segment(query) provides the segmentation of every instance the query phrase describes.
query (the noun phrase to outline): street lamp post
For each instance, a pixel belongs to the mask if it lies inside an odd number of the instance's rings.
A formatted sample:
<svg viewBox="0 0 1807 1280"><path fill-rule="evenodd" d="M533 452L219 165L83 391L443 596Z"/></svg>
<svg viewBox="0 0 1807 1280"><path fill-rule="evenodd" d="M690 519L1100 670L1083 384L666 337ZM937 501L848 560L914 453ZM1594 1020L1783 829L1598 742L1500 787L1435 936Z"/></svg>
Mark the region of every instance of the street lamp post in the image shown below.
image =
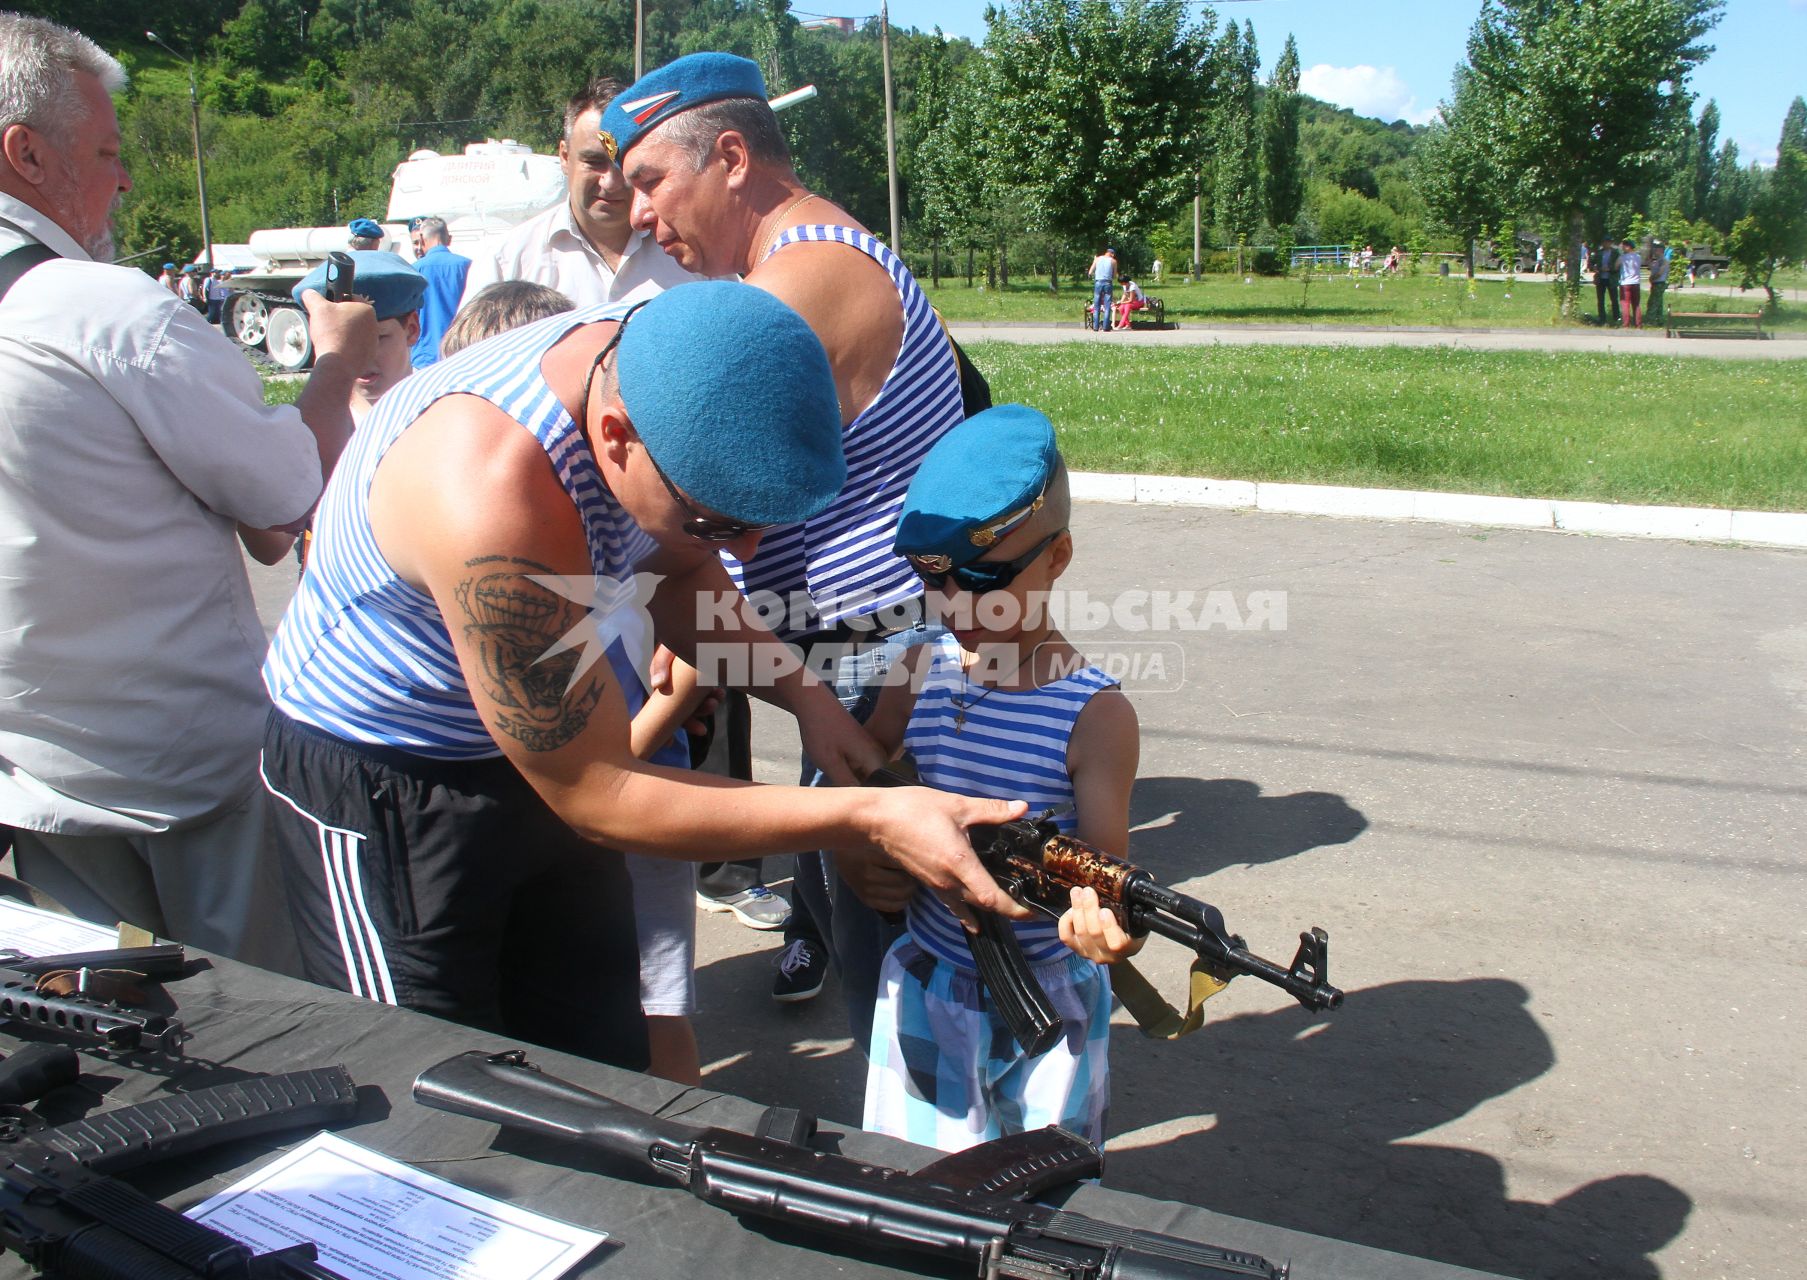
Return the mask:
<svg viewBox="0 0 1807 1280"><path fill-rule="evenodd" d="M204 161L201 140L197 86L194 59L185 59L188 66L188 83L191 105L191 120L200 214L204 244L203 259L210 276L213 269L212 243L205 179ZM152 41L180 59L182 55L151 31L147 30L144 34Z"/></svg>

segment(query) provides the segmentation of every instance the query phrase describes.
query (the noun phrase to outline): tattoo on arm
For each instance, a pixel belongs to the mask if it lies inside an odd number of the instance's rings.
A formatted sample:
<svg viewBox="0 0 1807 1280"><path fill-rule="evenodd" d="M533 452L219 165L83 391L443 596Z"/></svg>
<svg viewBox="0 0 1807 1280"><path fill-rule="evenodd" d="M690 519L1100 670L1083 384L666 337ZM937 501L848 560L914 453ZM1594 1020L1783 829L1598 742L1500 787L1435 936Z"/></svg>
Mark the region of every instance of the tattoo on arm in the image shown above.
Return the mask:
<svg viewBox="0 0 1807 1280"><path fill-rule="evenodd" d="M533 752L553 751L567 744L585 729L604 689L606 665L601 661L580 670L585 645L547 655L574 628L593 626L588 609L531 580L533 575L552 575L552 568L516 557L489 556L467 561L468 575L459 582L454 593L463 612L463 633L478 657L478 680L496 708L495 726Z"/></svg>

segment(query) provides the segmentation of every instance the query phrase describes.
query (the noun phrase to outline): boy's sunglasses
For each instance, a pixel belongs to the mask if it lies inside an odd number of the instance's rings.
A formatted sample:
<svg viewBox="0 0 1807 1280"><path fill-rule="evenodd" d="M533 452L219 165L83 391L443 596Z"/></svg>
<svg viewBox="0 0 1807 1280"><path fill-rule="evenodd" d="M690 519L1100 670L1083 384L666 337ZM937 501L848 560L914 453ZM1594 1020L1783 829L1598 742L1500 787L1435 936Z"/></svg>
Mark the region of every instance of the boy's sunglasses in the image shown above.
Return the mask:
<svg viewBox="0 0 1807 1280"><path fill-rule="evenodd" d="M648 449L645 455L669 493L687 516L682 527L686 535L698 541L717 543L732 541L773 527L768 523L752 523L704 514L698 511L662 470ZM596 374L608 356L616 349L629 322L639 308L640 303L622 317L615 332L594 359L584 382L580 404L582 413L586 415L592 387Z"/></svg>
<svg viewBox="0 0 1807 1280"><path fill-rule="evenodd" d="M937 556L906 556L916 573L927 586L940 589L950 578L958 589L973 593L982 593L1006 588L1046 550L1066 529L1055 530L1024 554L1009 561L976 561L958 566L946 567L945 558Z"/></svg>

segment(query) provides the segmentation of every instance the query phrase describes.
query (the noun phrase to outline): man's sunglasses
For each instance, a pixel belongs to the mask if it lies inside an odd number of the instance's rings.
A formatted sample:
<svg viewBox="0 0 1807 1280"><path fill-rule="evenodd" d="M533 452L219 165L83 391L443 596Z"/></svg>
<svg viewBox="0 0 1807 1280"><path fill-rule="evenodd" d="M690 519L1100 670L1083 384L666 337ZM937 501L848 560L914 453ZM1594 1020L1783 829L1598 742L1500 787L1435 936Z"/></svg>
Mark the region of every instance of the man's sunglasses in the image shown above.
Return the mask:
<svg viewBox="0 0 1807 1280"><path fill-rule="evenodd" d="M685 534L698 541L717 543L729 542L773 527L768 523L750 523L699 512L662 470L647 449L647 459L671 496L687 516L682 526ZM595 376L608 356L616 349L629 322L642 304L637 305L622 317L615 332L596 356L586 376L580 402L580 412L587 417L587 409Z"/></svg>
<svg viewBox="0 0 1807 1280"><path fill-rule="evenodd" d="M920 579L929 587L940 588L950 579L961 590L977 594L1006 588L1053 544L1062 533L1066 532L1065 528L1055 530L1024 554L1009 561L975 561L962 565L943 568L944 561L942 557L906 556Z"/></svg>

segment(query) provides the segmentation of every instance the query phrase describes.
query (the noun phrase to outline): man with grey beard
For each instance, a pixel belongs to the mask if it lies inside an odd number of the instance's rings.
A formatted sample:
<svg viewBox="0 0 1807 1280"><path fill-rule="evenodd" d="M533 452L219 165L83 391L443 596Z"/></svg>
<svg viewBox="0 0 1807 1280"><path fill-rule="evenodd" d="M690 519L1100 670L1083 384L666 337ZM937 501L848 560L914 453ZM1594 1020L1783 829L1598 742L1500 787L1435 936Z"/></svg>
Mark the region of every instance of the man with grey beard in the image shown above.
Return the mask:
<svg viewBox="0 0 1807 1280"><path fill-rule="evenodd" d="M309 302L318 362L298 406L265 407L260 382L245 358L198 313L141 271L112 266L112 211L130 187L111 95L125 86L122 67L86 37L48 21L0 12L0 620L0 824L13 829L16 873L78 915L107 925L121 921L257 964L291 967L296 944L268 926L287 914L260 905L276 894L257 759L267 705L258 672L265 644L239 545L268 562L281 557L350 433L349 391L375 345L375 318L368 304Z"/></svg>

